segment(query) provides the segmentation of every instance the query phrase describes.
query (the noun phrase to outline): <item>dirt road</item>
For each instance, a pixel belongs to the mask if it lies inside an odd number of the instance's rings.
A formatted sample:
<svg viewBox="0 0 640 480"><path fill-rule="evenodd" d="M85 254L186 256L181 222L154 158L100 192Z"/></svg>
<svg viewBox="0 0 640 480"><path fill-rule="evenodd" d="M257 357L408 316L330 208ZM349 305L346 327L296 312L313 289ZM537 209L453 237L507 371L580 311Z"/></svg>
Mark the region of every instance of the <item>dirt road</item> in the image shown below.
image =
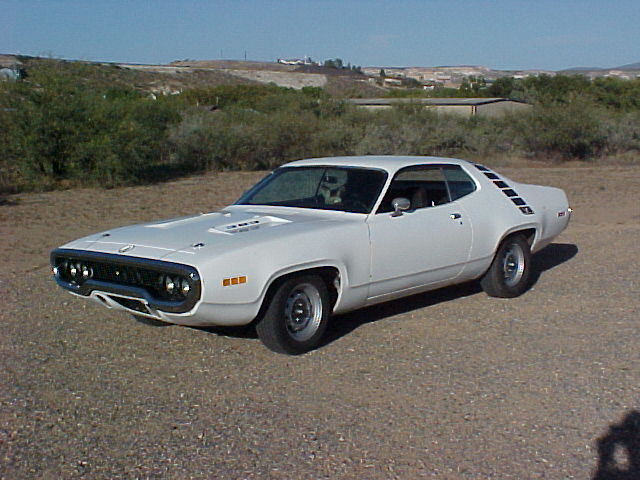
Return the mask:
<svg viewBox="0 0 640 480"><path fill-rule="evenodd" d="M10 197L0 207L1 274L0 351L0 479L64 478L360 478L526 479L594 478L609 450L618 468L640 475L638 448L640 436L640 167L501 169L515 180L559 186L567 191L575 211L570 228L537 258L536 283L523 297L508 300L489 298L474 285L441 290L334 318L328 343L317 351L295 358L273 354L248 332L226 332L170 326L154 327L74 298L55 286L49 275L48 251L65 241L112 226L215 209L229 203L262 174L231 173L194 178L163 185L109 190L75 190Z"/></svg>

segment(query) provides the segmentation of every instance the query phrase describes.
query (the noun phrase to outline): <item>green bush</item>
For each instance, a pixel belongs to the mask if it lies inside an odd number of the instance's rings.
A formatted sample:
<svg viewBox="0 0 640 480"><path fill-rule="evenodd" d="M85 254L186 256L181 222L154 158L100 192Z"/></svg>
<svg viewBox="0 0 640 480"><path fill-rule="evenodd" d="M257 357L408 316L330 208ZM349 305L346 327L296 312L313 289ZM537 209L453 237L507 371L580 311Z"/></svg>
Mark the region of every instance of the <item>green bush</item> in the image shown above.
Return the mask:
<svg viewBox="0 0 640 480"><path fill-rule="evenodd" d="M498 139L495 128L495 122L489 119L470 118L453 115L442 115L430 110L414 106L405 106L381 112L372 115L361 139L354 149L359 154L420 155L444 156L477 154L493 152L497 147L493 147Z"/></svg>
<svg viewBox="0 0 640 480"><path fill-rule="evenodd" d="M603 122L603 128L607 139L606 150L606 154L621 154L629 152L640 152L640 112L627 113L613 115L608 115Z"/></svg>
<svg viewBox="0 0 640 480"><path fill-rule="evenodd" d="M53 64L50 69L42 69L29 76L29 82L6 82L0 86L0 109L4 112L0 118L3 133L0 142L4 147L3 166L14 165L13 189L34 188L49 188L63 181L81 184L93 184L107 186L144 181L153 167L167 158L166 132L169 125L180 120L176 108L169 103L155 101L132 90L116 89L95 90L78 82L76 78L57 69Z"/></svg>
<svg viewBox="0 0 640 480"><path fill-rule="evenodd" d="M512 128L513 134L524 152L533 156L549 156L564 159L587 159L598 155L604 151L607 145L607 137L603 122L607 117L606 112L582 100L576 99L570 103L545 106L536 106L532 112L513 118Z"/></svg>

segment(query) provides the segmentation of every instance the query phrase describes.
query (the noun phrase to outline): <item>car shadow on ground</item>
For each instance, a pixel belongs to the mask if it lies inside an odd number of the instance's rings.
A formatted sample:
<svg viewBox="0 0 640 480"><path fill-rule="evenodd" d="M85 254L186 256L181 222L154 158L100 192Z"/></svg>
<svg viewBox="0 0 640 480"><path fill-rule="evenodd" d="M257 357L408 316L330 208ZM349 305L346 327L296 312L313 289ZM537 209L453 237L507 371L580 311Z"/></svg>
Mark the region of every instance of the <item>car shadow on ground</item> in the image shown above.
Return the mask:
<svg viewBox="0 0 640 480"><path fill-rule="evenodd" d="M598 452L598 465L592 480L640 480L640 411L632 410L625 415L621 422L610 426L606 434L599 438L596 443Z"/></svg>
<svg viewBox="0 0 640 480"><path fill-rule="evenodd" d="M472 295L478 294L482 291L477 280L461 284L411 296L379 304L352 312L334 317L329 324L325 337L319 349L346 335L363 325L401 314ZM532 287L544 272L553 268L573 258L578 252L577 246L573 244L565 244L553 243L534 255L531 283ZM219 335L240 338L257 338L254 324L241 327L196 327L200 330Z"/></svg>
<svg viewBox="0 0 640 480"><path fill-rule="evenodd" d="M379 304L342 315L336 316L330 324L322 347L348 334L362 325L427 307L481 293L482 291L478 281L472 281L464 283ZM531 287L537 283L544 272L566 262L575 256L578 252L577 245L553 243L533 255L532 267Z"/></svg>

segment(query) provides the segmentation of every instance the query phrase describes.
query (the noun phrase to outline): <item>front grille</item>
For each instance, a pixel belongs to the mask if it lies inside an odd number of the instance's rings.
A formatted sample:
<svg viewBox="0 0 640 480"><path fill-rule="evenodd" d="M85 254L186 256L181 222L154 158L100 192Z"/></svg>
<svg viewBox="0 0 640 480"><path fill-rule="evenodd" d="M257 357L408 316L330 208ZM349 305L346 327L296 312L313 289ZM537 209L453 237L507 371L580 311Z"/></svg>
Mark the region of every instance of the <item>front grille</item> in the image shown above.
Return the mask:
<svg viewBox="0 0 640 480"><path fill-rule="evenodd" d="M100 262L92 262L90 261L86 263L93 269L93 278L96 280L115 283L119 284L136 286L144 288L157 294L161 281L162 272L150 270L134 266L117 265Z"/></svg>
<svg viewBox="0 0 640 480"><path fill-rule="evenodd" d="M80 250L64 249L55 249L51 255L51 263L54 268L57 283L64 288L78 294L88 296L94 291L99 291L143 299L153 308L164 311L180 313L189 311L199 300L201 291L201 282L196 269L190 266L169 262L112 254L106 254ZM132 305L123 305L138 311L139 306ZM167 284L173 285L172 289L167 289Z"/></svg>

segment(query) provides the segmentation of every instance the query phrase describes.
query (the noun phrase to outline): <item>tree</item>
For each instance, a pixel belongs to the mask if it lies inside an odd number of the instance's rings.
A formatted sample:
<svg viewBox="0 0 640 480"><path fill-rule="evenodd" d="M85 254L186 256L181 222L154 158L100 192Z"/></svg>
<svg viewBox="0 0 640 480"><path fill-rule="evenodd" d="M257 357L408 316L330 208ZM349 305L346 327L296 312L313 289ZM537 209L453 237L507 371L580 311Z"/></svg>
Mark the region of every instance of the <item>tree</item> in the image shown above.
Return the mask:
<svg viewBox="0 0 640 480"><path fill-rule="evenodd" d="M322 64L326 67L330 68L341 69L346 68L343 63L342 59L338 58L334 58L336 59L331 59L325 60L324 64Z"/></svg>
<svg viewBox="0 0 640 480"><path fill-rule="evenodd" d="M63 180L110 185L139 181L162 160L169 126L179 120L177 109L169 101L155 101L132 89L118 87L102 88L88 80L94 71L91 66L73 65L67 70L68 65L58 62L48 62L30 71L29 80L4 86L0 90L0 108L5 114L0 117L0 129L10 132L9 143L0 137L0 144L7 144L4 159L18 171L18 179L22 184L41 188Z"/></svg>
<svg viewBox="0 0 640 480"><path fill-rule="evenodd" d="M515 81L514 77L502 77L497 79L487 88L487 92L490 97L513 98L513 93Z"/></svg>

